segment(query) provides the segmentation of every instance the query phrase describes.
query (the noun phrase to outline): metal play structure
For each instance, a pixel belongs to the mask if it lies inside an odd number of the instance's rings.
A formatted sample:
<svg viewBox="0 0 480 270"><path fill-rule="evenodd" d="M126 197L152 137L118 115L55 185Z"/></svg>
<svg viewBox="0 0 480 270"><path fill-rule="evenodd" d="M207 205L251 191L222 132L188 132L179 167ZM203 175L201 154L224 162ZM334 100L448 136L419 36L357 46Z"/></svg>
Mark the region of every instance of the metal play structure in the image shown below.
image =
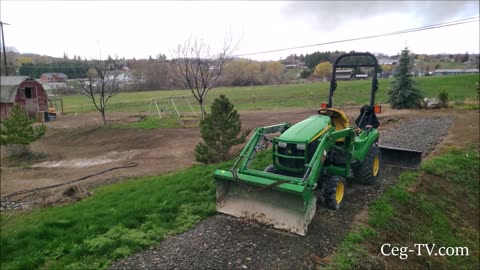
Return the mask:
<svg viewBox="0 0 480 270"><path fill-rule="evenodd" d="M169 114L174 116L182 120L182 117L189 116L199 116L195 112L190 102L186 96L173 96L169 97L165 97L153 98L150 103L148 111L148 115L151 116L152 110L156 110L158 114L160 120L164 118Z"/></svg>
<svg viewBox="0 0 480 270"><path fill-rule="evenodd" d="M49 98L48 101L48 108L54 108L56 113L60 115L64 115L64 111L63 100L62 98Z"/></svg>

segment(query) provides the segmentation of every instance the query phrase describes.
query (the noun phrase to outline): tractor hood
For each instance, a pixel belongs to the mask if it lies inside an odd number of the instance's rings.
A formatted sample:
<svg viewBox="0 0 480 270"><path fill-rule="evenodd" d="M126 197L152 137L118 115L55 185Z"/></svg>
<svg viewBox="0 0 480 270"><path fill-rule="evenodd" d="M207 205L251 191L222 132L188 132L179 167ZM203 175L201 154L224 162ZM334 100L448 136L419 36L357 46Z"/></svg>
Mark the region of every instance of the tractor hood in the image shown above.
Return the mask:
<svg viewBox="0 0 480 270"><path fill-rule="evenodd" d="M328 130L331 126L331 122L330 117L319 115L314 115L292 126L283 133L279 138L279 140L284 141L288 141L303 142L307 141L310 142L315 140Z"/></svg>

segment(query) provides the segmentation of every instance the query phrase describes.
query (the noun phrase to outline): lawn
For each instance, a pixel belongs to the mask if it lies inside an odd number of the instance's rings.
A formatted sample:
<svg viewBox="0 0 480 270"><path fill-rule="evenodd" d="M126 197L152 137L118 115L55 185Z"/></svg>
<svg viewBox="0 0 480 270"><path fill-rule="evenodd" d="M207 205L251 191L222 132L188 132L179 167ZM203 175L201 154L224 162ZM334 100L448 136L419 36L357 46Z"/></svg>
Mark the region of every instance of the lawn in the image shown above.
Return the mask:
<svg viewBox="0 0 480 270"><path fill-rule="evenodd" d="M209 93L206 104L210 104L212 100L222 94L226 95L238 110L292 108L319 107L321 103L327 101L329 85L328 81L312 83L269 86L245 87L224 87L212 89ZM448 92L450 101L472 100L476 98L476 85L479 81L478 75L459 75L455 76L423 77L417 79L418 85L427 97L437 97L440 92L444 90ZM170 90L168 91L152 91L121 93L113 97L109 102L108 111L115 112L129 112L143 114L147 112L152 98L175 96L187 96L198 113L198 107L189 90ZM339 81L333 104L341 105L358 104L365 104L369 102L370 81ZM65 111L69 113L94 111L94 107L86 96L63 96ZM392 79L379 79L379 89L377 93L377 103L386 103L388 98L388 88ZM186 102L175 102L180 111L189 111ZM173 110L169 104L160 105L161 109ZM157 110L153 106L151 110Z"/></svg>
<svg viewBox="0 0 480 270"><path fill-rule="evenodd" d="M229 169L234 162L227 162L208 166L198 165L170 174L152 177L144 177L97 188L91 197L71 205L41 209L30 212L9 214L5 213L0 214L1 232L0 269L103 269L113 260L127 256L153 245L168 237L188 230L207 217L215 214L215 191L213 172L217 169ZM258 154L257 166L263 168L270 162L268 150Z"/></svg>
<svg viewBox="0 0 480 270"><path fill-rule="evenodd" d="M106 267L111 260L126 256L158 242L165 238L187 230L208 216L215 214L215 191L212 174L214 170L225 164L217 164L213 166L197 166L169 175L136 179L123 183L106 186L96 189L91 197L75 204L38 210L29 213L12 215L1 213L1 269L96 269Z"/></svg>

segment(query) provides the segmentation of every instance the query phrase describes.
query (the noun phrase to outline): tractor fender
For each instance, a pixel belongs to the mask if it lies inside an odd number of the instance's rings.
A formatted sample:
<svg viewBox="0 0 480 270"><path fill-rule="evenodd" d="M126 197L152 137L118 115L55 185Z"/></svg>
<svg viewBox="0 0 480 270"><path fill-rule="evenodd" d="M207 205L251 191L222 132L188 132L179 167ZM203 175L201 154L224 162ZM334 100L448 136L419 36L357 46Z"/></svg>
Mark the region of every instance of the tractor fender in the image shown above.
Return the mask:
<svg viewBox="0 0 480 270"><path fill-rule="evenodd" d="M377 142L379 137L379 133L377 129L372 128L370 131L366 132L365 131L355 138L354 145L354 150L352 155L353 159L354 160L358 161L363 162L368 153L369 150L373 144Z"/></svg>

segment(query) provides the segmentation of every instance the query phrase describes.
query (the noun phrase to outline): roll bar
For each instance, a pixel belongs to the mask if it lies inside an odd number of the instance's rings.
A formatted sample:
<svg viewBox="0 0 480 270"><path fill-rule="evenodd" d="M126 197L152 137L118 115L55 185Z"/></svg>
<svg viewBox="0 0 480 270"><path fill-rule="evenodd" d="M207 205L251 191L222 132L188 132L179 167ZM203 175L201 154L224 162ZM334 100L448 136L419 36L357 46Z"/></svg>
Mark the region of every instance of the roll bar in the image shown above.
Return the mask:
<svg viewBox="0 0 480 270"><path fill-rule="evenodd" d="M346 67L374 67L374 72L372 82L370 102L370 106L373 107L375 103L375 95L378 88L378 82L377 78L378 68L378 62L375 56L368 52L363 53L348 53L340 55L335 61L332 68L332 73L330 82L330 86L328 102L328 107L331 108L333 104L332 105L333 99L333 94L337 87L336 78L336 69ZM371 58L374 63L346 64L339 64L340 60L347 57L351 57L351 56L355 57L366 56Z"/></svg>

